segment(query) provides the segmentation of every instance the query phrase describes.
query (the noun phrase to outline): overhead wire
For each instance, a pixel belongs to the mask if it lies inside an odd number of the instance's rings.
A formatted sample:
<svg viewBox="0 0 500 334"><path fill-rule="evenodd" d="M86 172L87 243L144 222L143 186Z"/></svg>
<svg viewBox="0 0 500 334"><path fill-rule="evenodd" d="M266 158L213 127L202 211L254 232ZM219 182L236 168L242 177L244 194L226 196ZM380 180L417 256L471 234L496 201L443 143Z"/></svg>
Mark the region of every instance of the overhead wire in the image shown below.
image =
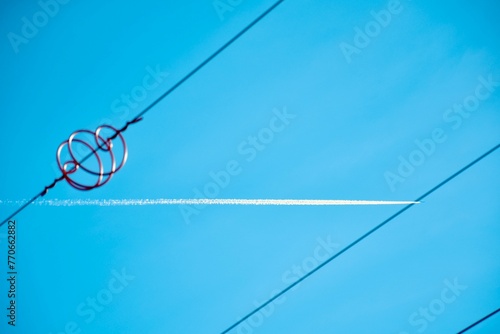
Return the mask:
<svg viewBox="0 0 500 334"><path fill-rule="evenodd" d="M249 318L279 298L299 284L317 272L322 268L374 233L394 219L409 209L416 204L409 204L401 209L391 216L352 242L337 253L332 256L304 275L272 297L259 306L253 309L253 310L224 330L221 334L226 334L237 327ZM500 144L498 144L450 176L414 200L414 202L420 202L434 192L458 176L462 173L494 152L500 147Z"/></svg>
<svg viewBox="0 0 500 334"><path fill-rule="evenodd" d="M278 0L271 6L247 25L233 37L219 48L192 70L178 81L169 89L155 100L139 113L139 114L126 124L125 129L131 124L137 123L149 111L161 101L168 96L178 88L185 82L209 63L221 53L240 38L254 26L267 16L286 0ZM33 197L16 210L0 223L0 227L6 223L22 211L39 198L44 196L50 188L52 188L59 182L65 178L64 172L60 177L56 178L52 184L44 188L45 189ZM95 152L94 150L79 161L82 163L89 159ZM100 150L105 146L103 141L95 150ZM115 135L107 139L113 139L117 134L116 132Z"/></svg>
<svg viewBox="0 0 500 334"><path fill-rule="evenodd" d="M456 334L462 334L466 332L476 326L483 322L489 318L493 316L497 313L500 312L500 308L498 308L498 309L489 314L485 316L479 320L470 325L459 332Z"/></svg>

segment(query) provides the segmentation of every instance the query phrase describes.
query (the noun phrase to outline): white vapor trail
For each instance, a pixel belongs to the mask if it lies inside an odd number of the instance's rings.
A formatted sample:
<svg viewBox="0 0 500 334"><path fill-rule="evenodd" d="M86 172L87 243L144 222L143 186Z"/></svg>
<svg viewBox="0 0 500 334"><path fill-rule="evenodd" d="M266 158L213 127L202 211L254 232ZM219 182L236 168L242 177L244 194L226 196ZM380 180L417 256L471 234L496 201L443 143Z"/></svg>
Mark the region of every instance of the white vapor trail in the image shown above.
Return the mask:
<svg viewBox="0 0 500 334"><path fill-rule="evenodd" d="M111 206L135 206L158 205L262 205L269 206L273 205L298 206L328 206L351 205L403 205L418 204L421 202L409 201L385 201L363 200L322 200L300 199L67 199L65 200L55 199L49 200L41 200L34 202L35 205L46 206L64 207L77 206L100 206L104 207ZM0 205L22 205L26 201L14 201L10 200L4 201L0 201Z"/></svg>

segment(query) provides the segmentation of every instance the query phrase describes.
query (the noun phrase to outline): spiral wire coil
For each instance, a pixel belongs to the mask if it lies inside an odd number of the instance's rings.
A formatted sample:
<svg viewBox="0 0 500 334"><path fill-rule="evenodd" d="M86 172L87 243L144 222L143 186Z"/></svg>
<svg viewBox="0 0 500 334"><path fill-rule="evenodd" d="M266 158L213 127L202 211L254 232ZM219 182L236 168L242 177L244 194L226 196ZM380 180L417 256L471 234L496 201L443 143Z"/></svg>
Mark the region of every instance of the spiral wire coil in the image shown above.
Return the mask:
<svg viewBox="0 0 500 334"><path fill-rule="evenodd" d="M109 182L114 174L120 170L126 163L128 156L128 149L125 139L122 134L129 126L142 120L142 117L138 117L133 120L128 122L123 128L117 129L110 125L101 125L93 132L89 130L80 130L73 132L67 140L62 142L57 149L56 156L58 167L62 173L61 177L55 179L52 184L45 187L39 196L43 196L60 181L66 180L69 185L77 190L88 191L102 186ZM95 183L87 184L76 180L76 175L79 170L85 173L95 176L97 179ZM82 145L91 151L91 152L81 159L78 159L73 146L76 143ZM118 138L122 147L121 157L118 159L113 150L114 146L114 140ZM83 165L83 163L93 156L98 164L97 171ZM90 143L80 138L82 134L91 135L96 143ZM69 160L63 162L61 157L64 147L69 153ZM113 130L113 135L107 138L102 135L103 130ZM108 157L108 168L105 168L105 159L100 155L103 151Z"/></svg>

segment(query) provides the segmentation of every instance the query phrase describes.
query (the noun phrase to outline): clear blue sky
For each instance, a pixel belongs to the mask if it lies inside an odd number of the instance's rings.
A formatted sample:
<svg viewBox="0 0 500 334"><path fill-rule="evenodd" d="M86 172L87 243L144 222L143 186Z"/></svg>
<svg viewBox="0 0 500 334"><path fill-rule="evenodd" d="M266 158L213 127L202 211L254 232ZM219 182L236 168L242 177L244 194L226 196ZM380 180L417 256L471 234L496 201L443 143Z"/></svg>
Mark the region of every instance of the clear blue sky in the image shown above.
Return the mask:
<svg viewBox="0 0 500 334"><path fill-rule="evenodd" d="M45 199L125 199L192 198L212 187L221 198L283 198L413 200L500 141L500 90L498 2L491 0L463 1L286 1L279 8L126 132L130 161L107 185L91 192L80 192L61 182ZM18 215L18 315L16 329L9 328L2 310L1 333L219 333L310 268L397 211L400 207L208 207L200 209L172 206L94 207L65 207L32 206ZM0 69L2 84L0 104L0 201L21 200L33 196L58 175L54 167L56 147L74 131L109 122L120 127L273 3L267 0L243 1L198 1L60 1L58 8L33 1L3 1L0 5ZM500 153L496 152L318 272L274 305L231 333L454 333L500 306L500 180L498 176ZM211 174L226 170L228 163L237 169L223 187L213 188ZM470 333L499 333L499 315ZM0 232L0 257L6 257L5 225ZM2 278L0 308L5 310L7 285ZM0 203L1 219L16 207Z"/></svg>

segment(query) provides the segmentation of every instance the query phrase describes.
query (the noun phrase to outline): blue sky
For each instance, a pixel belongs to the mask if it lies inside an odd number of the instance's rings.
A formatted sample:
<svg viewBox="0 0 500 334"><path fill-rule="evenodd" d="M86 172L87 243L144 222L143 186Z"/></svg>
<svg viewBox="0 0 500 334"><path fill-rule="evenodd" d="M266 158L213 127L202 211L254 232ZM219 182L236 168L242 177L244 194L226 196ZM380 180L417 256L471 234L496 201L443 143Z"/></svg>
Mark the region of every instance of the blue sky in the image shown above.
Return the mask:
<svg viewBox="0 0 500 334"><path fill-rule="evenodd" d="M211 174L226 170L229 162L240 168L216 194L223 198L282 198L412 200L500 142L500 93L498 4L493 1L368 1L348 2L287 0L254 28L125 132L130 159L105 187L82 193L61 182L45 199L125 199L192 198L213 181ZM83 207L32 206L17 216L18 316L15 330L3 318L0 328L7 333L219 333L287 284L397 211L400 207L206 207L186 216L179 206ZM222 2L232 10L220 11L211 0L182 2L145 0L139 1L61 1L57 9L32 1L3 1L0 5L2 91L0 133L0 201L22 200L33 196L58 176L54 158L58 145L77 129L93 129L104 122L122 126L273 3L267 0ZM302 283L299 288L231 333L455 333L500 306L499 155L497 151ZM500 328L499 315L474 329L471 333L496 333ZM44 18L43 7L52 12L35 32L22 26ZM2 218L16 208L3 202L0 206ZM251 137L267 139L252 150ZM281 123L275 120L276 113L291 115ZM0 239L2 254L7 254L5 234ZM281 125L268 139L270 124ZM3 305L8 286L0 284ZM140 91L140 98L126 98Z"/></svg>

